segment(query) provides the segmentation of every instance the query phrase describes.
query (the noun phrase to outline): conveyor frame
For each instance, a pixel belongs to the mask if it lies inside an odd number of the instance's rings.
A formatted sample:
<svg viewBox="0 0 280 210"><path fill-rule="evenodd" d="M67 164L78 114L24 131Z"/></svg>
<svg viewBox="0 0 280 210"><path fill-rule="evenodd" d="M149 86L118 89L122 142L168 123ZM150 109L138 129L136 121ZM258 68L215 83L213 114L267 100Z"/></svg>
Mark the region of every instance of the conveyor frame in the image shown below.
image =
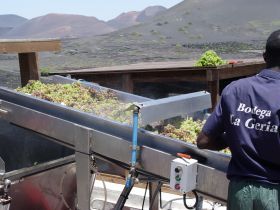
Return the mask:
<svg viewBox="0 0 280 210"><path fill-rule="evenodd" d="M0 99L2 99L0 106L0 117L14 124L41 134L46 136L51 140L59 143L71 148L75 149L75 158L77 166L77 185L78 209L85 210L90 209L90 189L89 185L92 173L92 155L99 159L110 161L114 160L128 166L131 154L130 149L131 144L130 141L131 127L122 125L107 120L94 117L94 121L100 120L94 127L90 127L88 122L82 124L70 119L74 115L65 120L60 113L55 113L56 110L48 110L51 108L63 110L65 115L68 113L78 114L82 116L93 118L87 114L38 99L27 96L2 88L0 91ZM225 177L226 164L229 159L228 157L214 152L200 151L193 146L187 144L177 147L173 145L174 149L161 149L171 144L165 143L171 138L160 137L161 140L166 141L161 145L154 146L157 142L156 135L143 130L139 130L139 137L144 139L141 143L140 155L139 159L141 167L136 169L141 173L158 178L164 181L168 181L170 169L170 165L165 163L170 163L175 157L176 152L187 152L195 155L204 157L206 161L203 165L199 164L198 170L197 189L198 192L211 197L220 202L226 202L227 190L226 192L228 182ZM122 135L116 132L108 132L108 130L100 129L100 125L104 126L109 122L108 126L113 126L110 131L119 128ZM153 139L152 145L145 141L144 136ZM225 161L215 165L217 159ZM173 139L173 143L180 142ZM32 102L38 102L39 104L32 104Z"/></svg>

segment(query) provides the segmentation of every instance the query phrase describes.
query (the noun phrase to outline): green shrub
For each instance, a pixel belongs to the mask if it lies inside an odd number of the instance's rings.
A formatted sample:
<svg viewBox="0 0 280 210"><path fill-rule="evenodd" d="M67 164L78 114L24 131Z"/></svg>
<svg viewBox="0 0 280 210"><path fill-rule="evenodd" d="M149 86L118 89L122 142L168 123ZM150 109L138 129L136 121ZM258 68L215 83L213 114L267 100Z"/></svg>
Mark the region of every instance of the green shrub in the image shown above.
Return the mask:
<svg viewBox="0 0 280 210"><path fill-rule="evenodd" d="M40 71L42 76L46 76L50 73L50 69L47 67L44 67L40 68Z"/></svg>
<svg viewBox="0 0 280 210"><path fill-rule="evenodd" d="M195 66L202 67L215 67L221 65L226 64L226 61L221 59L216 53L216 52L212 50L209 50L205 52L195 64Z"/></svg>

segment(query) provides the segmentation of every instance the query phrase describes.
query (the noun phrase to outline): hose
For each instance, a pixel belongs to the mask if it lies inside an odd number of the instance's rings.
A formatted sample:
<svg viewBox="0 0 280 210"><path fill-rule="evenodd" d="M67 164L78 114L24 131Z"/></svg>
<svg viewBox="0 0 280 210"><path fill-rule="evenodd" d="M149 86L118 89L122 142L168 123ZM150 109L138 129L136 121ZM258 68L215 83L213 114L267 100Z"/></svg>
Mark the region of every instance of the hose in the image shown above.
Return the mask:
<svg viewBox="0 0 280 210"><path fill-rule="evenodd" d="M63 192L63 185L65 177L70 170L74 167L74 165L70 165L70 167L67 167L67 168L64 172L60 180L60 186L59 184L60 188L59 187L60 191L60 196L63 203L68 210L72 210L72 208L70 207L65 199Z"/></svg>
<svg viewBox="0 0 280 210"><path fill-rule="evenodd" d="M105 210L107 201L107 190L105 182L103 178L100 174L96 168L94 168L94 174L95 174L100 177L101 180L103 185L104 193L104 200L102 210ZM94 186L94 181L91 187L90 194L91 195L92 195L92 191ZM94 201L93 199L92 201Z"/></svg>
<svg viewBox="0 0 280 210"><path fill-rule="evenodd" d="M196 207L198 203L198 196L196 191L194 190L192 191L195 197L195 204L192 206L191 207L187 205L186 200L187 199L189 198L186 198L186 193L183 194L183 200L183 201L185 208L189 209L193 209L196 208ZM162 201L161 188L159 192L160 200L160 208L163 209L169 204L173 204L171 203L178 200L181 200L182 198L177 198L170 200L163 205L162 206Z"/></svg>
<svg viewBox="0 0 280 210"><path fill-rule="evenodd" d="M95 177L97 174L100 178L102 182L104 190L104 200L102 210L105 210L107 201L107 190L105 182L103 178L100 174L97 169L93 169L94 173L91 178L90 199L91 198L94 185L95 181ZM60 196L63 203L68 210L73 210L69 205L64 196L63 191L63 185L65 177L70 170L76 166L74 165L72 165L66 169L61 178L60 183Z"/></svg>
<svg viewBox="0 0 280 210"><path fill-rule="evenodd" d="M189 209L193 209L197 206L198 202L198 196L196 191L194 190L192 191L195 197L195 202L193 206L191 206L191 207L187 205L186 201L187 197L186 199L186 193L183 194L183 201L185 208Z"/></svg>
<svg viewBox="0 0 280 210"><path fill-rule="evenodd" d="M148 186L149 182L146 183L146 184L144 196L142 204L142 210L144 209L145 200Z"/></svg>

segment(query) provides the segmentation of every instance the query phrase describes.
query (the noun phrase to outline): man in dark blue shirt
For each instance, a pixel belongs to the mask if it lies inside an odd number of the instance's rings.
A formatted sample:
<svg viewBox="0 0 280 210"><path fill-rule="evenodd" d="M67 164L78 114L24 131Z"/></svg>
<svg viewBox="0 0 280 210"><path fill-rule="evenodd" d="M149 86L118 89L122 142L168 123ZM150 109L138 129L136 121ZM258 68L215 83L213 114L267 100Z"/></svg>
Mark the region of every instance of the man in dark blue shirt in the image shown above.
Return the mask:
<svg viewBox="0 0 280 210"><path fill-rule="evenodd" d="M271 33L267 41L264 59L268 67L255 76L243 79L233 82L224 89L221 95L220 101L204 126L197 140L198 147L202 149L220 150L228 146L231 150L232 156L228 169L227 176L230 181L228 195L228 209L233 210L280 209L280 137L279 133L280 121L280 30Z"/></svg>

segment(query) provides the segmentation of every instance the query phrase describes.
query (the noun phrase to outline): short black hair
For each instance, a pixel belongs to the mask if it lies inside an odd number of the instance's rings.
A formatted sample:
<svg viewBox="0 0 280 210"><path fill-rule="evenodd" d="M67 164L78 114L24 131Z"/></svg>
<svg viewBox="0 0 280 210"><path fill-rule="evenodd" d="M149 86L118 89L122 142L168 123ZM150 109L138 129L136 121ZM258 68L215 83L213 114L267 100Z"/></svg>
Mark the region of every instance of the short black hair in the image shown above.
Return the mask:
<svg viewBox="0 0 280 210"><path fill-rule="evenodd" d="M279 30L272 32L268 38L266 44L265 61L266 59L267 66L271 68L272 67L279 66L280 68L280 30Z"/></svg>

